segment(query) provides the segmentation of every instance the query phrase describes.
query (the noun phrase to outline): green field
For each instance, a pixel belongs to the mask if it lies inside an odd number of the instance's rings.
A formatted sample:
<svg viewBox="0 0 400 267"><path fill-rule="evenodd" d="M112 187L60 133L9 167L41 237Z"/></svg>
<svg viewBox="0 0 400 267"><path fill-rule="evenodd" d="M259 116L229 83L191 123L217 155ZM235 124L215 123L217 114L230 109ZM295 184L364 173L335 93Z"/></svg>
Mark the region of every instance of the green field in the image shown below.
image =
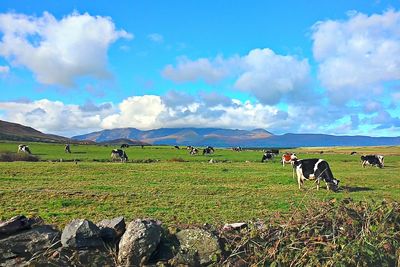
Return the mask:
<svg viewBox="0 0 400 267"><path fill-rule="evenodd" d="M178 150L168 146L134 147L126 149L130 163L109 162L111 147L88 145L71 145L72 154L64 154L64 145L35 143L28 143L33 153L40 157L41 162L0 162L0 220L19 214L40 216L48 222L57 224L61 227L73 218L86 218L94 221L117 216L125 216L128 220L141 217L157 218L167 224L197 224L210 223L219 225L225 223L270 217L277 211L285 213L291 208L303 208L320 200L351 198L356 200L385 199L400 200L400 147L297 148L289 150L296 152L299 158L323 158L328 161L336 178L340 180L341 190L336 193L326 190L324 186L317 192L313 182L306 182L305 190L298 190L297 181L292 178L292 170L290 166L282 167L277 157L273 162L261 163L262 151L248 151L236 152L226 149L216 149L215 155L207 156L198 155L192 156L184 149ZM373 167L361 168L360 155L364 153L379 153L385 155L385 168L380 169ZM0 154L7 151L16 152L18 144L3 142L0 146ZM218 162L214 164L207 163L212 158ZM357 155L351 156L350 151L357 151ZM147 160L153 163L141 163Z"/></svg>

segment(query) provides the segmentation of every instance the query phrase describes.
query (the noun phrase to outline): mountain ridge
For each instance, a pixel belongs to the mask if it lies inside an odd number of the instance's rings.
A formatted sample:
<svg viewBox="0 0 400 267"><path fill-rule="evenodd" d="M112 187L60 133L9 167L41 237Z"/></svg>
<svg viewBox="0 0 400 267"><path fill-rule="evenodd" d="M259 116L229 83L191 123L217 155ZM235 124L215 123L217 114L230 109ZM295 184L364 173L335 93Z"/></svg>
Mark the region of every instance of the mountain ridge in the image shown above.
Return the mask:
<svg viewBox="0 0 400 267"><path fill-rule="evenodd" d="M142 131L135 128L122 128L105 130L72 137L73 139L82 140L90 140L98 142L109 141L113 139L117 134L122 132L128 136L120 136L117 138L131 138L155 145L182 145L205 146L209 145L213 146L226 147L242 146L245 147L288 147L311 146L363 146L386 145L400 145L400 137L375 137L358 135L354 136L348 135L341 136L325 134L302 134L288 133L280 135L275 135L264 129L243 130L237 129L209 128L200 128L189 127L185 128L164 128Z"/></svg>
<svg viewBox="0 0 400 267"><path fill-rule="evenodd" d="M46 134L39 131L31 127L22 125L17 123L8 122L6 121L0 120L0 140L15 141L43 142L54 143L87 143L87 141L81 141L61 136L50 134Z"/></svg>

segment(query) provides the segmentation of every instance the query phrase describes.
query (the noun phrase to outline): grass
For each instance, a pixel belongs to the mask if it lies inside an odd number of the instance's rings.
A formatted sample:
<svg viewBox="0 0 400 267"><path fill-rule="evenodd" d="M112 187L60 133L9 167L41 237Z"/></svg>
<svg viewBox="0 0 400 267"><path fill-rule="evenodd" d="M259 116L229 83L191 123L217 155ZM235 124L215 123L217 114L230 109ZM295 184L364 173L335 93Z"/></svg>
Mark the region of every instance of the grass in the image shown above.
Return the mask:
<svg viewBox="0 0 400 267"><path fill-rule="evenodd" d="M149 159L159 160L151 163L109 163L111 147L88 145L71 146L72 154L64 154L64 146L55 144L29 143L32 153L40 157L41 162L0 162L0 220L19 214L40 216L48 222L57 224L61 227L74 218L86 218L96 222L105 218L124 216L129 220L141 217L151 217L162 221L167 224L201 224L205 223L220 224L268 217L276 212L285 213L293 206L302 209L320 200L352 198L356 200L384 199L393 200L400 200L400 147L332 148L307 148L291 149L301 158L322 157L328 161L336 178L340 179L341 191L336 193L323 189L316 191L313 182L307 182L304 190L298 190L296 181L292 177L292 170L290 166L282 167L277 158L274 162L260 163L262 151L251 151L235 152L218 148L215 154L210 156L192 156L184 149L178 150L168 146L141 147L131 147L126 150L130 161L139 162ZM358 157L364 153L380 153L385 155L385 168L362 168ZM8 151L16 152L17 143L0 143L0 153ZM213 164L207 162L212 158L220 162ZM350 151L357 151L358 155L351 156ZM81 160L76 164L65 160ZM48 162L63 158L63 162ZM324 154L318 154L323 149Z"/></svg>

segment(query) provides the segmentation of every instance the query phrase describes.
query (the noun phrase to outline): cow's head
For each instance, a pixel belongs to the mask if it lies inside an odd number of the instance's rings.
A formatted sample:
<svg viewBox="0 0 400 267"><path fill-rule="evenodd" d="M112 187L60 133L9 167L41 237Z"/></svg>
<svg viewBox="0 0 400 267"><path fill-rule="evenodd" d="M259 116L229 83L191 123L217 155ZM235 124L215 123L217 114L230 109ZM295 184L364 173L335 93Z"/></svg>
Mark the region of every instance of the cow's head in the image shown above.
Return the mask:
<svg viewBox="0 0 400 267"><path fill-rule="evenodd" d="M333 178L329 183L329 187L332 191L336 192L338 189L339 188L339 184L340 180Z"/></svg>

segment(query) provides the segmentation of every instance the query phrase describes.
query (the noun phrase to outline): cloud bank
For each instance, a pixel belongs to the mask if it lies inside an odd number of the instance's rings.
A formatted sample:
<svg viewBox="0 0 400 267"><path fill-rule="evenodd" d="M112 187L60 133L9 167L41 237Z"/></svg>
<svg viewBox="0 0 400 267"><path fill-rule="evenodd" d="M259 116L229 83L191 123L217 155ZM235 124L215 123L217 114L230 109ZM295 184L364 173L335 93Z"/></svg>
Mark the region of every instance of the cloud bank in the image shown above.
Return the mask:
<svg viewBox="0 0 400 267"><path fill-rule="evenodd" d="M107 66L107 50L112 43L121 38L132 39L133 35L123 30L116 30L115 26L110 17L92 16L87 13L81 14L75 12L58 20L48 12L44 12L41 17L29 16L23 14L7 13L0 14L0 31L2 35L0 43L0 55L6 58L12 66L18 66L25 67L33 72L38 82L48 85L56 85L66 87L72 87L76 85L76 79L83 77L91 77L97 79L107 79L110 75Z"/></svg>

